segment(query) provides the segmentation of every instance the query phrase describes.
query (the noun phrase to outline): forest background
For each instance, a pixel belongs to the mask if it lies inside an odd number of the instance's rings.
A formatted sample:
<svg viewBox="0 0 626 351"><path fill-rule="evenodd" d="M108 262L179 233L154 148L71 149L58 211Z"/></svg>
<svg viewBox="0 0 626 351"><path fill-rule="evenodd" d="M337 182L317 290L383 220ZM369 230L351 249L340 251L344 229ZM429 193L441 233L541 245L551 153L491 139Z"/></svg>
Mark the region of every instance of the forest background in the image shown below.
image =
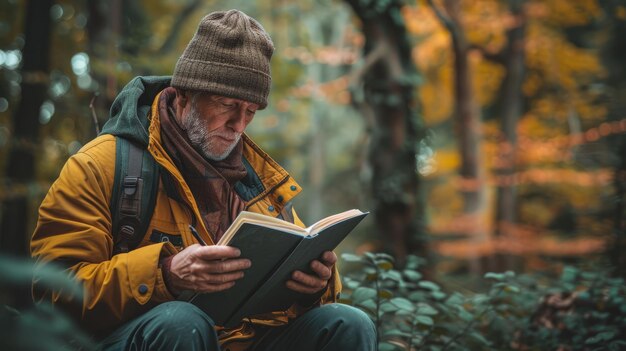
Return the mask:
<svg viewBox="0 0 626 351"><path fill-rule="evenodd" d="M110 105L118 91L135 75L169 75L203 14L235 7L260 20L277 46L272 62L272 90L268 108L258 113L247 132L300 182L305 191L294 203L306 224L344 209L359 208L373 213L338 250L345 253L389 252L398 268L408 265L415 255L426 259L420 269L429 278L447 286L482 292L488 288L480 278L486 271L561 274L568 265L625 276L626 222L626 39L626 2L621 0L430 0L408 1L390 0L210 1L191 0L31 1L7 0L0 2L0 251L12 255L27 255L28 241L35 225L37 208L67 158L96 136L96 131L107 119Z"/></svg>

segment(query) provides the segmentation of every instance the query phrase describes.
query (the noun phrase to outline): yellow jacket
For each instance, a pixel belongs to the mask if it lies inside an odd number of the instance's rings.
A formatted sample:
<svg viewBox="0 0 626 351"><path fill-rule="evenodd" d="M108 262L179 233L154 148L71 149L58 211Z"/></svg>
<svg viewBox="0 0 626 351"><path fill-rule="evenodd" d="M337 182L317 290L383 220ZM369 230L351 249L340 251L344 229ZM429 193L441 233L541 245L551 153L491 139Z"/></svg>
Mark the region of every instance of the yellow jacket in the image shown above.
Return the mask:
<svg viewBox="0 0 626 351"><path fill-rule="evenodd" d="M53 261L67 267L84 286L84 297L82 304L62 298L59 292L52 293L52 301L63 306L78 318L88 331L99 337L106 335L125 322L138 316L159 304L174 299L165 286L158 264L161 257L171 255L196 242L188 227L189 223L196 223L197 230L206 243L213 244L211 237L204 225L195 201L188 186L161 144L160 119L151 116L158 116L158 95L152 100L148 132L148 149L162 169L170 174L178 199L168 196L161 178L159 185L155 209L147 231L139 247L127 253L113 255L112 219L109 207L115 171L115 137L109 134L101 135L86 145L68 160L40 206L38 223L31 242L31 254L39 261ZM300 192L300 187L287 172L244 135L244 147L243 154L262 185L257 194L246 201L246 210L277 217L295 195ZM254 337L254 325L261 324L271 326L283 325L303 311L297 305L289 309L260 316L233 329L222 330L220 337L223 343L243 342ZM341 286L336 270L321 303L335 302ZM153 242L150 235L155 231L177 236L182 239L182 246L176 247L170 242ZM296 214L292 212L295 223L304 226Z"/></svg>

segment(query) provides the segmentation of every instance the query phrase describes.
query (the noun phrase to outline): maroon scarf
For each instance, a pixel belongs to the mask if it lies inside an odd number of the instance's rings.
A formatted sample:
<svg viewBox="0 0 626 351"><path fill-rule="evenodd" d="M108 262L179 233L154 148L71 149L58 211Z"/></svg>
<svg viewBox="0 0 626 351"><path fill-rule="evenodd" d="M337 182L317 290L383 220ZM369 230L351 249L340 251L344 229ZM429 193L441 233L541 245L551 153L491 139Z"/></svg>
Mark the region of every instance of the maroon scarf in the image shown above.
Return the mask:
<svg viewBox="0 0 626 351"><path fill-rule="evenodd" d="M245 177L247 173L242 160L243 144L241 140L227 158L221 161L209 161L193 148L185 132L179 124L175 117L173 104L176 93L174 87L163 90L159 100L159 115L162 127L161 132L163 143L166 150L183 176L195 199L207 229L216 243L236 217L244 209L245 204L234 191L233 187L235 183Z"/></svg>

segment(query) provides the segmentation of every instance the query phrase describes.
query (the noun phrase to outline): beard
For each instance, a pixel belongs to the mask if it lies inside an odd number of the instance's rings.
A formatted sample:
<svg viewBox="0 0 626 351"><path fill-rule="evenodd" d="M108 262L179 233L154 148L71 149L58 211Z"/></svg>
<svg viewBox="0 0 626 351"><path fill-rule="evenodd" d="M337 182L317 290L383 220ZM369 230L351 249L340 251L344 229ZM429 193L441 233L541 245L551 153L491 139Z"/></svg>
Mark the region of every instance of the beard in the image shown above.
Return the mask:
<svg viewBox="0 0 626 351"><path fill-rule="evenodd" d="M183 126L191 143L192 147L208 160L215 161L221 161L227 158L240 141L241 133L232 132L232 133L218 130L208 131L205 126L199 113L195 107L195 103L193 103L188 114L184 119ZM220 138L233 139L235 140L225 148L220 149L221 142Z"/></svg>

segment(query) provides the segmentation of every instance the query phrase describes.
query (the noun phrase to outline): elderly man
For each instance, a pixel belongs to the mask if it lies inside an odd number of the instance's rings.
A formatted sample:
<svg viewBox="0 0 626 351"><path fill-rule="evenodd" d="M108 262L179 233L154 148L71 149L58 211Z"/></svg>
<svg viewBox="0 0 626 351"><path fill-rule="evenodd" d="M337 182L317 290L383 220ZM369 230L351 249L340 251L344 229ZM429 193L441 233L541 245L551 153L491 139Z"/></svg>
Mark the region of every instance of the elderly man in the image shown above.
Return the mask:
<svg viewBox="0 0 626 351"><path fill-rule="evenodd" d="M376 346L376 332L370 319L358 310L335 302L341 287L335 265L338 257L328 251L310 264L312 275L296 270L285 286L308 296L286 310L246 317L236 329L216 326L211 317L190 303L175 300L181 293L189 290L208 293L230 289L254 262L240 258L238 249L214 245L241 210L257 212L302 224L291 207L291 200L300 190L298 184L275 162L245 135L244 131L257 111L266 107L270 86L270 59L273 53L273 43L260 24L240 11L213 12L202 19L195 35L178 61L172 77L139 77L131 81L117 97L111 109L112 118L104 127L103 133L70 158L40 207L38 224L31 242L32 255L42 261L54 261L67 267L84 286L85 296L81 303L69 301L57 292L51 293L52 300L72 313L88 331L98 339L105 350L242 350L373 350ZM149 224L135 247L120 246L113 233L112 199L115 180L116 146L121 137L147 149L160 169L155 206ZM206 246L199 245L193 235L194 227Z"/></svg>

